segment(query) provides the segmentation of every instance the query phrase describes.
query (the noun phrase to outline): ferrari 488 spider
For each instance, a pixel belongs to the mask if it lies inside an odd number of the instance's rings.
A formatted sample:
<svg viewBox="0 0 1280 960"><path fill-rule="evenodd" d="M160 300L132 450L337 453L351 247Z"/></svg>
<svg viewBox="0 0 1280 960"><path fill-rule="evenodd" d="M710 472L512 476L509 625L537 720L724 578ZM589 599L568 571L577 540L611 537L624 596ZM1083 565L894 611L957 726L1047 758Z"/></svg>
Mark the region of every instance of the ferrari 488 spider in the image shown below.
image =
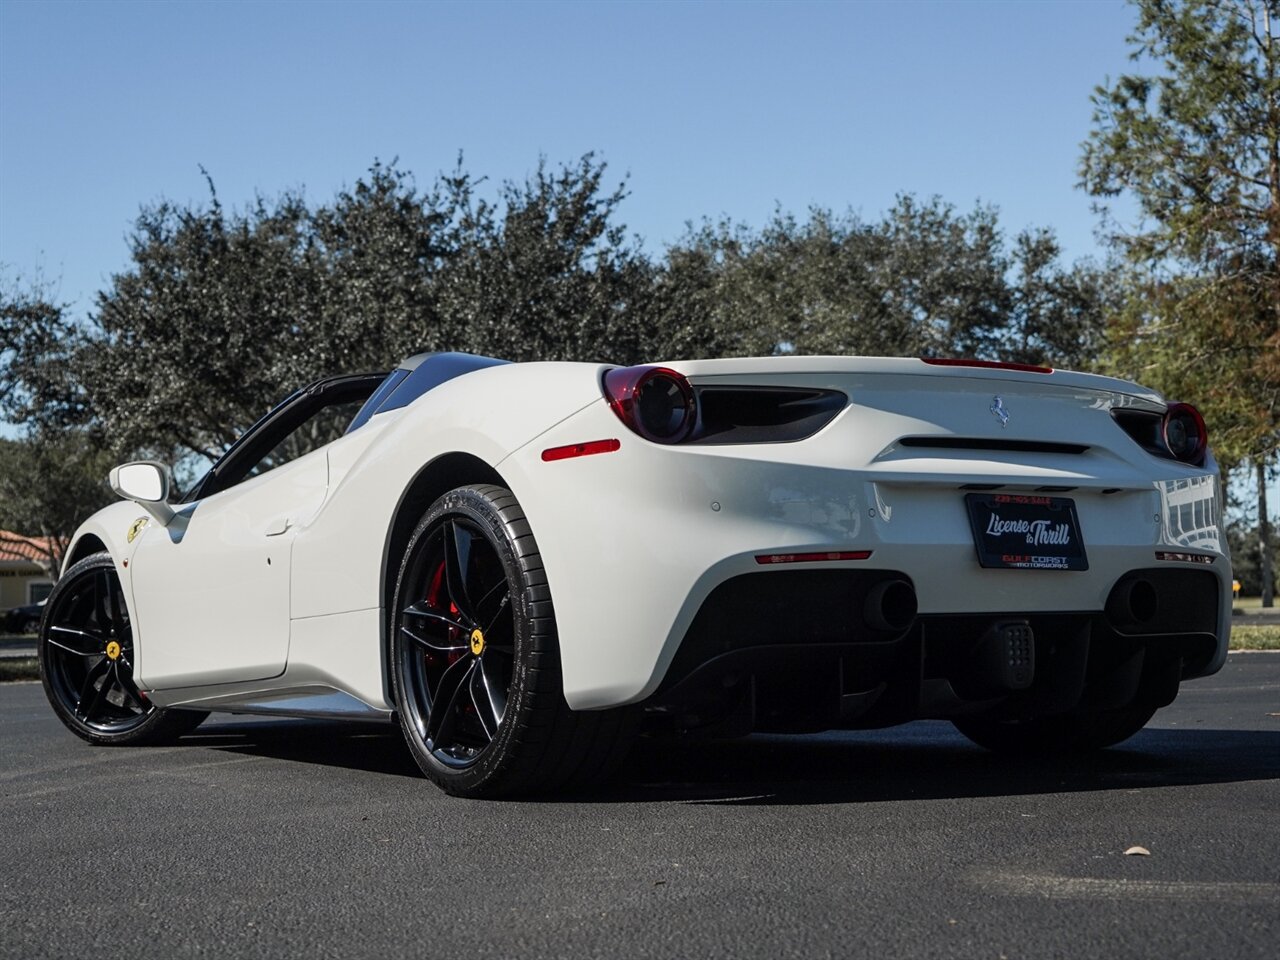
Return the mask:
<svg viewBox="0 0 1280 960"><path fill-rule="evenodd" d="M172 491L169 468L154 462L125 463L110 475L121 501L95 514L76 534L40 627L42 679L54 710L70 729L92 743L150 743L188 732L211 710L397 722L424 773L452 794L482 797L558 789L602 775L636 732L717 735L887 726L920 718L947 718L976 743L999 751L1044 752L1103 748L1131 736L1190 679L1218 671L1227 653L1232 576L1219 518L1218 476L1199 413L1130 382L1033 366L960 360L812 357L697 361L624 368L585 363L510 363L457 353L414 356L388 374L332 376L293 394L254 426L183 496Z"/></svg>

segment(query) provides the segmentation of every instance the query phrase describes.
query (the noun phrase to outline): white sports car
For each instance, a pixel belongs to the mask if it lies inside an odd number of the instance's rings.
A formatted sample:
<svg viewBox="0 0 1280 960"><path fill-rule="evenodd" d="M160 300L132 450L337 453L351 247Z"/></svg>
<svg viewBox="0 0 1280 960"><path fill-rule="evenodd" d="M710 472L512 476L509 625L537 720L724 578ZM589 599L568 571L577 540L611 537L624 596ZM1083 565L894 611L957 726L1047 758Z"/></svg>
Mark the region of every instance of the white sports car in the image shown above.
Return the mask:
<svg viewBox="0 0 1280 960"><path fill-rule="evenodd" d="M1219 516L1218 476L1199 413L1130 382L1033 366L979 361L822 357L695 361L625 368L586 363L510 363L466 354L416 355L388 374L328 377L292 395L247 432L183 498L171 498L169 469L153 461L124 464L110 478L123 500L97 513L77 532L40 627L42 681L55 712L71 730L93 743L151 743L191 730L210 710L397 721L422 771L450 793L475 797L557 789L601 774L638 729L717 736L880 726L941 717L989 749L1045 752L1106 747L1132 735L1176 695L1180 681L1217 672L1227 654L1232 576Z"/></svg>

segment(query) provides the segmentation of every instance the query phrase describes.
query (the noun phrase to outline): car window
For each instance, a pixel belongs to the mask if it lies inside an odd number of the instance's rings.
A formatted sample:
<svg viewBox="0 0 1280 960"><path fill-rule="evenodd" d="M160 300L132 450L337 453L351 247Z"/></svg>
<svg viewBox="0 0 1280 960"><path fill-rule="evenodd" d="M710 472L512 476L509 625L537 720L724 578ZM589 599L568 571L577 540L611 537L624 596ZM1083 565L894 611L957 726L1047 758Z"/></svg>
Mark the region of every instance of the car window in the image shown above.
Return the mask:
<svg viewBox="0 0 1280 960"><path fill-rule="evenodd" d="M344 434L349 424L361 408L361 401L350 401L333 404L320 410L309 419L301 423L246 472L245 479L258 476L326 445Z"/></svg>
<svg viewBox="0 0 1280 960"><path fill-rule="evenodd" d="M257 476L319 448L342 436L356 413L386 378L387 374L358 374L326 378L294 393L247 430L185 495L180 502L191 502L227 489L250 477Z"/></svg>

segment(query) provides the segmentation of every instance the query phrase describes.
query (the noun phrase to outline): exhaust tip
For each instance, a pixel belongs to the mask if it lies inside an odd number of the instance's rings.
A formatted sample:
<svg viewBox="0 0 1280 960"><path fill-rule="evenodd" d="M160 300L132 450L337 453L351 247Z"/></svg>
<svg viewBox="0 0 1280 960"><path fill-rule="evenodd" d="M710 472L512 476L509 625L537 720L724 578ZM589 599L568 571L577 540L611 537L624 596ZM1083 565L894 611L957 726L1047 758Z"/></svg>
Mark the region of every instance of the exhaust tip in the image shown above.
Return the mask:
<svg viewBox="0 0 1280 960"><path fill-rule="evenodd" d="M1136 578L1120 583L1114 588L1106 606L1106 614L1115 626L1138 626L1150 623L1156 618L1159 612L1159 598L1155 586L1147 579Z"/></svg>
<svg viewBox="0 0 1280 960"><path fill-rule="evenodd" d="M874 629L899 633L909 628L915 619L918 609L917 596L911 584L903 580L886 580L875 584L868 593L864 603L863 612L865 623Z"/></svg>

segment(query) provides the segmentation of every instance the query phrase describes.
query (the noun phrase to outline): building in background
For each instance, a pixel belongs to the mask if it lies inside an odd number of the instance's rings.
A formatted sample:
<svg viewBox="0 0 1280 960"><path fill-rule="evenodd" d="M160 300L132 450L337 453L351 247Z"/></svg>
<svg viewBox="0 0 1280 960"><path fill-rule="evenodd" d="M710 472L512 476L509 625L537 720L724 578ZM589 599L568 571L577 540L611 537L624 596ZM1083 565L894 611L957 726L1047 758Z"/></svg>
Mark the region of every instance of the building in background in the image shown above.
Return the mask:
<svg viewBox="0 0 1280 960"><path fill-rule="evenodd" d="M46 598L52 589L54 580L45 565L48 561L48 546L43 538L29 537L7 531L0 530L0 610L37 603Z"/></svg>

